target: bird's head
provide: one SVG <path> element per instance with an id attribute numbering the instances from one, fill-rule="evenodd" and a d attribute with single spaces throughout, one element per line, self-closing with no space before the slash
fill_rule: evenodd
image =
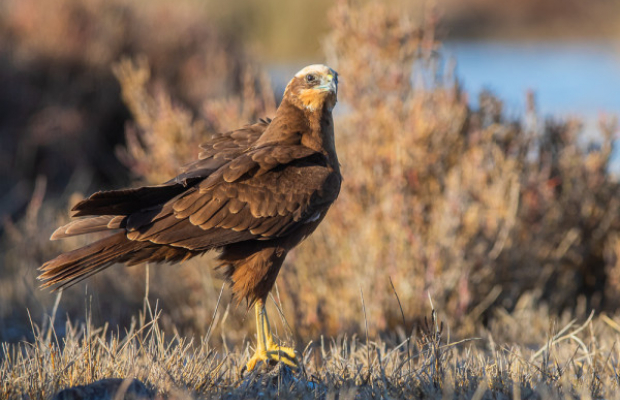
<path id="1" fill-rule="evenodd" d="M 325 107 L 330 111 L 333 109 L 337 101 L 338 81 L 338 73 L 325 65 L 315 64 L 306 67 L 299 71 L 288 84 L 283 97 L 287 99 L 297 107 L 306 111 L 314 112 Z"/>

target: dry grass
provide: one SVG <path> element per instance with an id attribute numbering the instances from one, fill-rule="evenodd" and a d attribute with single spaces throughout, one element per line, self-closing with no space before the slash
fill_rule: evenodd
<path id="1" fill-rule="evenodd" d="M 534 336 L 529 346 L 499 343 L 491 331 L 480 337 L 453 343 L 434 310 L 424 327 L 413 335 L 386 341 L 343 335 L 333 339 L 323 339 L 305 347 L 302 357 L 303 368 L 298 374 L 283 368 L 242 373 L 241 369 L 252 351 L 245 343 L 239 348 L 213 347 L 208 338 L 192 341 L 175 334 L 168 338 L 160 326 L 161 313 L 145 302 L 145 307 L 122 334 L 107 325 L 96 327 L 89 322 L 78 324 L 66 323 L 61 337 L 54 328 L 54 314 L 46 318 L 41 328 L 34 324 L 35 339 L 29 343 L 3 344 L 0 368 L 0 397 L 6 398 L 48 399 L 63 388 L 89 384 L 108 377 L 138 379 L 145 383 L 153 397 L 173 399 L 230 398 L 335 399 L 402 398 L 503 399 L 620 398 L 618 372 L 620 351 L 617 345 L 620 324 L 604 315 L 582 321 L 550 326 L 546 336 L 535 328 L 523 329 L 523 321 L 541 322 L 532 312 L 500 315 L 495 322 L 504 329 Z"/>
<path id="2" fill-rule="evenodd" d="M 107 377 L 138 377 L 163 397 L 255 397 L 258 390 L 266 397 L 359 398 L 373 397 L 476 398 L 614 398 L 618 389 L 618 291 L 620 287 L 620 247 L 619 184 L 607 170 L 617 128 L 614 120 L 602 121 L 600 143 L 583 145 L 578 121 L 545 121 L 537 115 L 533 97 L 528 100 L 528 111 L 520 121 L 504 117 L 501 100 L 482 92 L 479 109 L 473 111 L 441 54 L 441 44 L 435 36 L 437 19 L 430 10 L 421 28 L 407 18 L 406 10 L 371 2 L 342 2 L 330 11 L 331 30 L 325 41 L 326 61 L 343 76 L 336 120 L 337 144 L 345 180 L 340 197 L 317 232 L 288 257 L 270 306 L 271 316 L 284 315 L 276 328 L 284 340 L 296 338 L 301 352 L 312 337 L 317 341 L 304 352 L 305 373 L 293 376 L 282 369 L 266 375 L 238 376 L 238 369 L 249 356 L 248 337 L 253 327 L 243 308 L 230 307 L 228 290 L 219 301 L 221 283 L 210 274 L 210 255 L 178 266 L 114 267 L 64 293 L 51 320 L 55 296 L 36 289 L 36 267 L 59 252 L 84 244 L 88 237 L 50 243 L 47 238 L 56 226 L 67 221 L 67 209 L 83 196 L 94 174 L 76 172 L 64 187 L 54 178 L 69 166 L 80 172 L 80 162 L 53 171 L 49 179 L 39 178 L 18 219 L 4 222 L 0 276 L 0 339 L 5 343 L 1 357 L 0 383 L 4 397 L 48 398 L 58 389 Z M 145 13 L 137 12 L 132 2 L 62 1 L 63 7 L 47 4 L 38 12 L 54 16 L 39 30 L 19 22 L 35 2 L 6 2 L 0 26 L 18 45 L 23 62 L 31 66 L 52 58 L 61 71 L 71 62 L 80 71 L 108 71 L 112 63 L 123 94 L 110 91 L 124 100 L 133 117 L 126 130 L 126 145 L 115 153 L 140 183 L 165 181 L 198 153 L 197 145 L 209 135 L 273 114 L 276 102 L 264 73 L 242 54 L 200 21 L 204 16 L 189 0 L 173 12 L 162 2 L 152 2 Z M 93 132 L 105 132 L 96 107 L 80 109 L 79 125 L 70 124 L 83 87 L 54 83 L 54 90 L 73 93 L 65 108 L 72 112 L 58 114 L 62 125 L 36 125 L 24 148 L 53 149 L 82 157 L 81 152 L 60 142 L 46 146 L 44 141 L 69 128 L 80 141 Z M 64 53 L 45 53 L 57 43 L 71 9 L 89 21 L 101 12 L 103 16 L 125 15 L 127 35 L 107 31 L 107 23 L 78 35 L 95 53 L 80 54 L 71 42 Z M 445 325 L 440 335 L 436 324 L 423 328 L 430 293 Z M 148 34 L 162 17 L 175 34 L 152 39 Z M 123 43 L 145 49 L 145 57 L 121 58 Z M 180 48 L 186 36 L 205 39 Z M 42 326 L 32 329 L 26 308 Z M 148 302 L 161 304 L 161 311 L 151 312 Z"/>

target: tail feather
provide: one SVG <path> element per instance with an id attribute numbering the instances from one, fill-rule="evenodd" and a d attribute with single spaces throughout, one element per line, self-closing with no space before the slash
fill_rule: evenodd
<path id="1" fill-rule="evenodd" d="M 42 287 L 46 287 L 57 285 L 54 290 L 70 286 L 90 276 L 103 270 L 109 266 L 117 262 L 122 262 L 131 258 L 131 254 L 140 250 L 149 245 L 148 242 L 135 242 L 127 239 L 125 232 L 120 232 L 86 246 L 67 253 L 62 254 L 42 265 L 39 269 L 42 273 L 37 278 L 42 281 Z"/>
<path id="2" fill-rule="evenodd" d="M 100 216 L 85 218 L 73 221 L 65 225 L 60 227 L 51 235 L 50 240 L 56 240 L 68 237 L 97 232 L 123 228 L 126 223 L 126 217 L 122 216 L 104 215 L 105 216 Z"/>

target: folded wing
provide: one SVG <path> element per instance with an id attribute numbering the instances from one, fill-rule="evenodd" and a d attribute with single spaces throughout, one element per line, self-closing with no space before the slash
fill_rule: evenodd
<path id="1" fill-rule="evenodd" d="M 301 145 L 275 145 L 254 149 L 246 147 L 257 134 L 258 130 L 251 130 L 230 140 L 214 141 L 204 148 L 203 158 L 192 165 L 181 176 L 162 185 L 97 193 L 75 206 L 76 216 L 90 216 L 72 222 L 60 228 L 51 236 L 55 239 L 99 231 L 117 230 L 117 234 L 51 260 L 41 267 L 44 286 L 58 284 L 62 287 L 72 284 L 117 262 L 133 265 L 145 262 L 173 262 L 183 260 L 212 249 L 249 240 L 266 240 L 284 236 L 320 215 L 323 209 L 334 200 L 340 183 L 339 176 L 328 167 L 325 156 Z"/>

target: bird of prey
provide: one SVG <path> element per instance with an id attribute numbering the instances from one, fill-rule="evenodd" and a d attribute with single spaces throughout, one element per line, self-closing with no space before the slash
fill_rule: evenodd
<path id="1" fill-rule="evenodd" d="M 75 217 L 83 217 L 59 228 L 51 235 L 51 240 L 95 232 L 110 231 L 114 234 L 81 248 L 60 255 L 40 266 L 42 286 L 67 287 L 116 263 L 134 265 L 146 262 L 179 262 L 211 250 L 219 250 L 219 266 L 230 283 L 234 296 L 255 307 L 257 330 L 256 352 L 246 365 L 250 371 L 260 362 L 280 361 L 292 367 L 298 366 L 294 350 L 274 343 L 265 307 L 265 302 L 288 252 L 316 229 L 339 194 L 342 179 L 335 147 L 332 111 L 337 101 L 338 75 L 333 69 L 323 65 L 311 65 L 298 72 L 286 87 L 283 99 L 274 117 L 233 131 L 214 135 L 210 141 L 202 145 L 199 159 L 190 164 L 174 179 L 159 185 L 95 193 L 72 208 Z"/>

